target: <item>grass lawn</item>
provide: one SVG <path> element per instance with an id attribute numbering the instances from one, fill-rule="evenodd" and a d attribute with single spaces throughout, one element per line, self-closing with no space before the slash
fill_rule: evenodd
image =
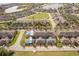
<path id="1" fill-rule="evenodd" d="M 8 46 L 11 46 L 15 44 L 18 37 L 20 33 L 20 32 L 17 31 L 17 32 L 14 38 L 12 38 Z"/>
<path id="2" fill-rule="evenodd" d="M 20 45 L 23 47 L 25 47 L 25 42 L 24 44 L 26 37 L 25 31 L 20 42 Z"/>
<path id="3" fill-rule="evenodd" d="M 32 8 L 32 5 L 30 4 L 26 4 L 18 6 L 17 10 L 18 9 L 27 9 Z"/>
<path id="4" fill-rule="evenodd" d="M 47 51 L 43 52 L 45 51 L 41 52 L 37 52 L 33 53 L 32 51 L 16 51 L 14 55 L 17 56 L 79 56 L 79 53 L 76 51 Z"/>
<path id="5" fill-rule="evenodd" d="M 48 19 L 49 17 L 49 15 L 48 14 L 44 12 L 45 13 L 41 12 L 39 12 L 33 15 L 25 17 L 28 19 Z"/>

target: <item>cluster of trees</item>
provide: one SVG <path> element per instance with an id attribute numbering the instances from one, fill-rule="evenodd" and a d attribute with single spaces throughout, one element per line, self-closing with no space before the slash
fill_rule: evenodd
<path id="1" fill-rule="evenodd" d="M 34 10 L 37 12 L 43 12 L 52 13 L 56 13 L 58 11 L 55 9 L 51 9 L 53 8 L 48 9 L 38 8 Z"/>
<path id="2" fill-rule="evenodd" d="M 72 15 L 68 14 L 65 13 L 63 16 L 67 21 L 68 23 L 69 21 L 69 25 L 74 27 L 78 27 L 79 25 L 79 19 L 76 15 Z"/>
<path id="3" fill-rule="evenodd" d="M 75 15 L 69 14 L 65 12 L 63 7 L 62 7 L 58 9 L 60 10 L 59 11 L 62 16 L 63 16 L 66 21 L 66 22 L 62 24 L 63 23 L 60 23 L 60 27 L 65 28 L 69 29 L 67 28 L 73 28 L 74 29 L 78 27 L 79 27 L 79 17 L 78 17 Z"/>
<path id="4" fill-rule="evenodd" d="M 0 56 L 12 56 L 14 53 L 14 51 L 8 50 L 6 48 L 2 47 L 0 47 Z"/>
<path id="5" fill-rule="evenodd" d="M 43 30 L 51 29 L 51 25 L 49 21 L 39 22 L 34 22 L 30 21 L 32 22 L 23 22 L 25 23 L 21 22 L 8 22 L 0 24 L 1 25 L 0 29 L 41 29 L 39 30 L 45 29 Z"/>

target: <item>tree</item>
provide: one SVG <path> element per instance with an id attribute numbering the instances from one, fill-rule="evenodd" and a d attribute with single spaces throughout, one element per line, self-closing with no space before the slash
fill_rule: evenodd
<path id="1" fill-rule="evenodd" d="M 12 21 L 15 21 L 16 19 L 15 15 L 14 17 L 13 15 L 11 18 Z"/>
<path id="2" fill-rule="evenodd" d="M 0 47 L 0 56 L 11 56 L 15 53 L 13 51 L 5 49 L 4 47 Z"/>

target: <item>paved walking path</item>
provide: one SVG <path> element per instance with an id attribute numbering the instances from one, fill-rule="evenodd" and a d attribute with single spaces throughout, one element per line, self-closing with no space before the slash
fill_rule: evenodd
<path id="1" fill-rule="evenodd" d="M 58 48 L 55 46 L 50 47 L 52 46 L 50 46 L 47 48 L 43 46 L 39 47 L 41 46 L 39 46 L 35 48 L 31 46 L 29 46 L 24 48 L 20 47 L 16 48 L 12 48 L 11 50 L 18 51 L 79 51 L 79 47 L 77 48 L 75 48 L 64 46 L 62 48 Z"/>
<path id="2" fill-rule="evenodd" d="M 53 18 L 52 20 L 52 17 L 50 13 L 48 13 L 49 17 L 50 22 L 51 20 L 52 25 L 52 29 L 54 29 L 56 27 L 56 23 L 55 23 Z"/>

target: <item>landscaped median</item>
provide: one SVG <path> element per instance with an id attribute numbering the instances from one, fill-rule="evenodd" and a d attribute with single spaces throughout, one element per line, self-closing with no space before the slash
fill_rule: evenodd
<path id="1" fill-rule="evenodd" d="M 25 47 L 25 42 L 26 36 L 25 31 L 20 42 L 20 45 L 23 47 Z"/>
<path id="2" fill-rule="evenodd" d="M 19 31 L 16 31 L 14 36 L 9 42 L 8 46 L 11 46 L 15 44 L 18 37 L 20 33 Z"/>
<path id="3" fill-rule="evenodd" d="M 59 37 L 57 35 L 56 38 L 56 46 L 60 48 L 62 47 L 62 45 Z"/>

